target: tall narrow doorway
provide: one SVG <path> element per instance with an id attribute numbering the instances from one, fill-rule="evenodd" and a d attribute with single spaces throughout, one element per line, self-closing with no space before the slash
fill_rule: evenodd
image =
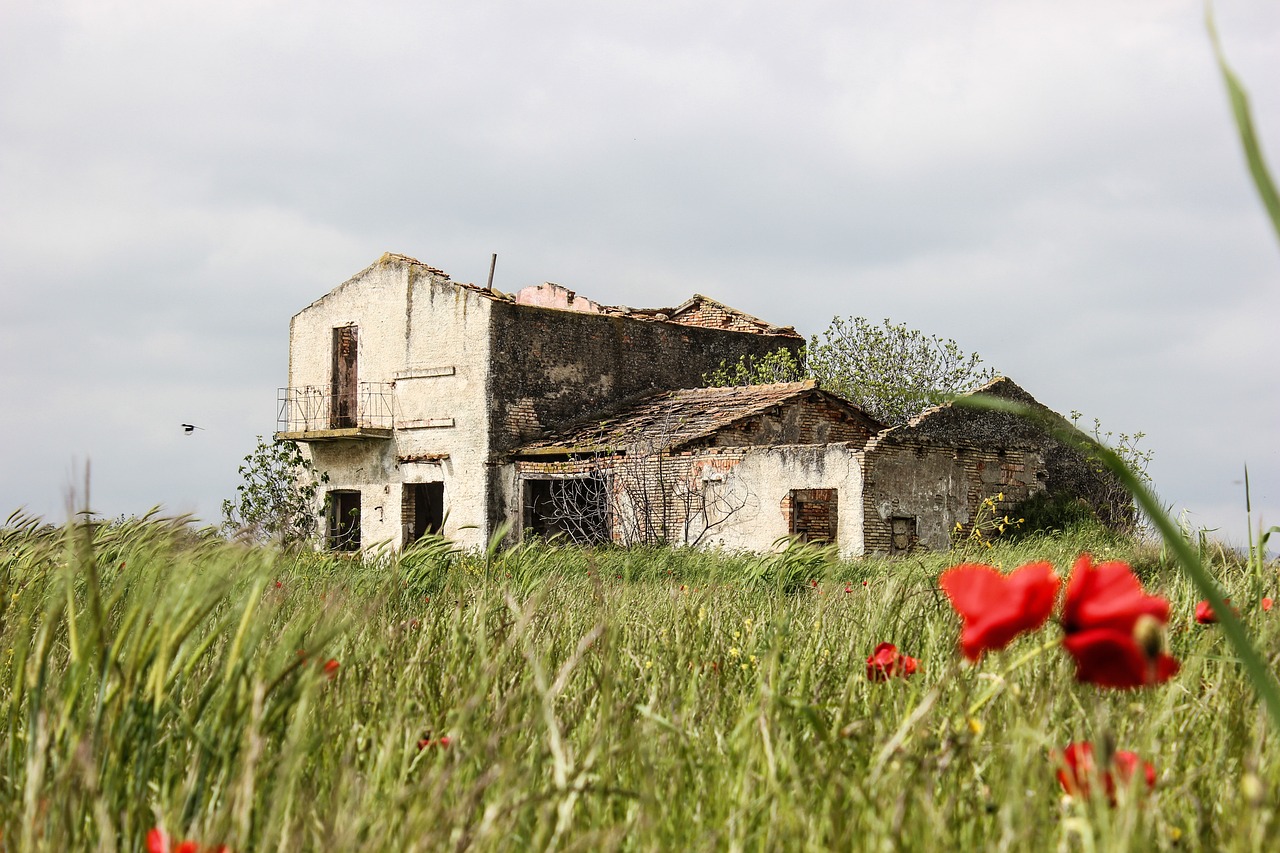
<path id="1" fill-rule="evenodd" d="M 330 429 L 357 427 L 357 375 L 358 326 L 351 325 L 333 329 L 333 351 L 331 384 Z"/>
<path id="2" fill-rule="evenodd" d="M 330 496 L 328 548 L 334 551 L 356 552 L 360 550 L 361 542 L 360 532 L 361 524 L 360 512 L 361 508 L 361 496 L 359 491 L 331 491 Z"/>
<path id="3" fill-rule="evenodd" d="M 444 510 L 444 485 L 441 481 L 429 483 L 408 484 L 404 486 L 402 509 L 402 520 L 405 530 L 405 546 L 429 534 L 439 534 L 443 528 Z"/>

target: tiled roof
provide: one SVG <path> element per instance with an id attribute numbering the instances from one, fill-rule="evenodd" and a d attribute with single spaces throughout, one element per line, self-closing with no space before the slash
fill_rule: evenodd
<path id="1" fill-rule="evenodd" d="M 539 456 L 563 454 L 612 452 L 640 446 L 647 450 L 674 449 L 693 441 L 707 437 L 730 425 L 806 394 L 814 394 L 835 401 L 865 417 L 854 405 L 816 387 L 812 380 L 800 382 L 734 387 L 709 387 L 662 392 L 646 398 L 606 417 L 578 423 L 553 436 L 528 443 L 514 452 L 514 456 Z"/>

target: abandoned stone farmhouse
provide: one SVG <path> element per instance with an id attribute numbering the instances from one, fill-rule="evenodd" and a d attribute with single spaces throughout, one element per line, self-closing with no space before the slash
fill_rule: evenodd
<path id="1" fill-rule="evenodd" d="M 853 404 L 808 382 L 723 388 L 703 387 L 703 377 L 725 362 L 803 346 L 803 337 L 698 294 L 672 308 L 644 309 L 602 305 L 552 283 L 528 287 L 514 294 L 452 281 L 446 273 L 404 256 L 388 254 L 292 317 L 288 383 L 278 395 L 278 438 L 298 441 L 318 469 L 329 474 L 325 543 L 333 549 L 401 548 L 428 534 L 439 533 L 465 547 L 482 547 L 499 530 L 512 539 L 561 536 L 582 544 L 659 542 L 766 551 L 791 538 L 834 543 L 843 556 L 946 548 L 955 525 L 969 526 L 983 501 L 1000 495 L 1000 508 L 1045 490 L 1093 499 L 1105 486 L 1086 461 L 1035 426 L 1003 413 L 945 405 L 928 410 L 906 425 L 887 429 Z M 1034 404 L 1033 398 L 1011 381 L 1000 377 L 981 390 Z"/>

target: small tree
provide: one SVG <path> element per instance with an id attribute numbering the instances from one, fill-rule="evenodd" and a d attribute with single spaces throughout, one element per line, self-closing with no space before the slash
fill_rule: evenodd
<path id="1" fill-rule="evenodd" d="M 788 349 L 779 349 L 761 356 L 743 355 L 735 364 L 722 360 L 718 369 L 705 375 L 703 379 L 705 384 L 712 387 L 731 387 L 802 381 L 810 377 L 805 367 L 802 349 L 800 357 Z"/>
<path id="2" fill-rule="evenodd" d="M 1090 496 L 1103 521 L 1110 527 L 1126 531 L 1139 529 L 1143 519 L 1132 493 L 1095 458 L 1090 458 L 1089 463 L 1097 478 L 1096 494 Z M 1146 436 L 1145 432 L 1126 433 L 1104 430 L 1100 419 L 1094 418 L 1091 428 L 1082 426 L 1082 414 L 1074 409 L 1069 415 L 1072 426 L 1091 436 L 1097 443 L 1107 446 L 1121 458 L 1139 482 L 1149 489 L 1154 487 L 1148 469 L 1154 457 L 1154 450 L 1139 446 Z"/>
<path id="3" fill-rule="evenodd" d="M 821 336 L 813 336 L 808 347 L 798 357 L 785 348 L 762 357 L 744 356 L 734 365 L 723 361 L 718 370 L 703 376 L 707 385 L 752 385 L 814 378 L 820 386 L 853 402 L 869 414 L 889 426 L 905 423 L 929 406 L 972 389 L 994 377 L 994 371 L 983 366 L 980 355 L 964 353 L 954 340 L 928 335 L 887 319 L 878 327 L 862 317 L 836 318 Z"/>
<path id="4" fill-rule="evenodd" d="M 303 456 L 296 442 L 279 440 L 267 443 L 258 435 L 256 449 L 246 456 L 238 470 L 243 482 L 237 486 L 237 499 L 223 501 L 224 529 L 230 533 L 262 541 L 274 541 L 287 547 L 307 543 L 316 536 L 318 516 L 323 514 L 316 501 L 320 486 L 329 480 L 327 473 L 319 472 L 311 462 Z"/>
<path id="5" fill-rule="evenodd" d="M 869 414 L 890 426 L 905 423 L 925 409 L 955 395 L 971 390 L 994 377 L 994 371 L 983 366 L 980 355 L 964 353 L 954 340 L 926 334 L 886 319 L 878 326 L 861 317 L 837 318 L 832 320 L 821 341 L 814 335 L 806 354 L 808 369 L 823 387 L 856 403 Z"/>

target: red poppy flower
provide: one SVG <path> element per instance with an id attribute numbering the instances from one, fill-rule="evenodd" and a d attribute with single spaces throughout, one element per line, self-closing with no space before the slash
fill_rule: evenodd
<path id="1" fill-rule="evenodd" d="M 939 579 L 939 584 L 964 622 L 961 640 L 962 651 L 969 660 L 977 661 L 984 651 L 1002 649 L 1020 634 L 1040 628 L 1051 614 L 1061 583 L 1048 561 L 1023 565 L 1006 576 L 991 566 L 975 564 L 958 565 L 944 572 Z"/>
<path id="2" fill-rule="evenodd" d="M 1195 621 L 1200 624 L 1212 624 L 1217 622 L 1217 618 L 1216 614 L 1207 600 L 1200 600 L 1195 607 Z"/>
<path id="3" fill-rule="evenodd" d="M 1169 618 L 1169 602 L 1162 597 L 1147 595 L 1129 566 L 1119 561 L 1095 565 L 1087 553 L 1077 560 L 1068 583 L 1062 611 L 1063 645 L 1075 660 L 1077 681 L 1107 687 L 1125 689 L 1163 683 L 1177 673 L 1180 667 L 1178 661 L 1164 651 L 1161 630 Z"/>
<path id="4" fill-rule="evenodd" d="M 919 661 L 912 657 L 900 654 L 895 645 L 888 643 L 881 643 L 867 659 L 867 676 L 869 680 L 877 682 L 885 682 L 895 675 L 899 675 L 905 678 L 917 672 L 919 668 Z"/>
<path id="5" fill-rule="evenodd" d="M 148 853 L 199 853 L 199 847 L 194 840 L 184 840 L 175 847 L 171 847 L 168 834 L 163 830 L 157 827 L 149 831 L 147 837 L 147 847 Z M 214 849 L 214 853 L 225 853 L 225 845 Z"/>
<path id="6" fill-rule="evenodd" d="M 323 669 L 324 673 L 331 679 L 335 677 L 341 664 L 335 659 L 331 659 L 324 664 Z"/>
<path id="7" fill-rule="evenodd" d="M 1072 796 L 1089 797 L 1093 789 L 1092 785 L 1101 780 L 1106 797 L 1114 806 L 1117 783 L 1122 786 L 1129 786 L 1140 768 L 1149 789 L 1154 788 L 1156 781 L 1156 770 L 1150 762 L 1143 762 L 1135 753 L 1128 751 L 1118 751 L 1112 756 L 1110 766 L 1100 773 L 1095 764 L 1093 745 L 1087 741 L 1069 744 L 1057 757 L 1061 767 L 1057 772 L 1057 778 L 1064 791 Z"/>
<path id="8" fill-rule="evenodd" d="M 1077 681 L 1110 688 L 1127 689 L 1164 683 L 1177 674 L 1181 666 L 1176 659 L 1161 650 L 1151 651 L 1151 646 L 1145 646 L 1136 641 L 1133 635 L 1106 629 L 1076 632 L 1063 639 L 1063 646 L 1074 659 Z M 1151 626 L 1158 636 L 1159 627 Z"/>
<path id="9" fill-rule="evenodd" d="M 450 736 L 444 735 L 437 739 L 433 739 L 428 732 L 424 737 L 418 740 L 417 745 L 418 750 L 420 751 L 428 747 L 438 747 L 443 749 L 447 748 L 451 742 Z"/>
<path id="10" fill-rule="evenodd" d="M 1261 607 L 1263 611 L 1270 611 L 1273 606 L 1273 600 L 1269 597 L 1264 597 L 1261 601 Z"/>

